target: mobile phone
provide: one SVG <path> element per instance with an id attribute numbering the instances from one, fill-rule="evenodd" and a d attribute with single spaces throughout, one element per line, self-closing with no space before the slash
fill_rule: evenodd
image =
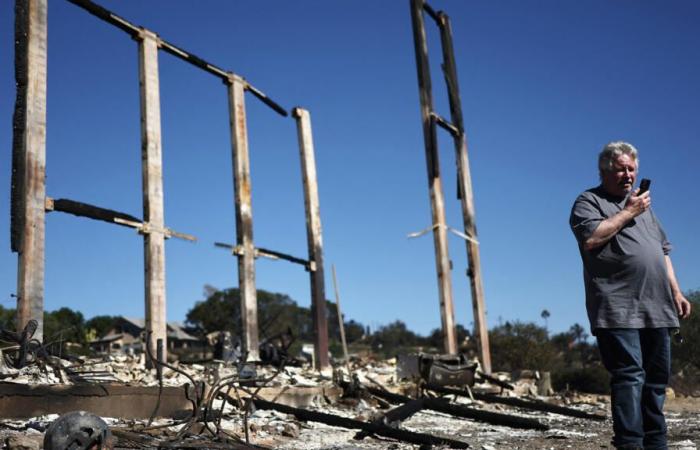
<path id="1" fill-rule="evenodd" d="M 637 194 L 638 196 L 641 195 L 647 191 L 648 191 L 651 183 L 650 179 L 643 178 L 641 181 L 639 186 L 639 190 Z"/>

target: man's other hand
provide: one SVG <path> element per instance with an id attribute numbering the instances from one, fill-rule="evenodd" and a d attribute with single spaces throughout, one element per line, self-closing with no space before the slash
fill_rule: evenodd
<path id="1" fill-rule="evenodd" d="M 690 316 L 692 308 L 691 303 L 685 298 L 683 294 L 678 294 L 674 296 L 675 307 L 678 313 L 679 318 L 684 319 Z"/>

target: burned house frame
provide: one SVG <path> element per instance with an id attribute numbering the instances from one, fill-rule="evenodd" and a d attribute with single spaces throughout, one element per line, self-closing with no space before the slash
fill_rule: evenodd
<path id="1" fill-rule="evenodd" d="M 44 249 L 46 212 L 59 211 L 134 228 L 144 237 L 145 305 L 146 329 L 152 347 L 156 348 L 158 340 L 166 341 L 165 254 L 165 238 L 174 237 L 195 241 L 196 237 L 166 228 L 164 221 L 158 52 L 162 50 L 222 80 L 227 88 L 232 149 L 236 226 L 236 246 L 230 246 L 238 260 L 238 275 L 241 294 L 243 341 L 250 359 L 258 359 L 258 332 L 255 275 L 255 257 L 271 256 L 302 264 L 310 275 L 317 369 L 329 367 L 321 225 L 314 153 L 309 112 L 301 108 L 293 108 L 298 134 L 304 191 L 309 259 L 296 258 L 282 253 L 254 247 L 245 93 L 250 93 L 285 118 L 288 112 L 239 75 L 222 69 L 164 40 L 152 31 L 135 25 L 89 0 L 66 0 L 123 31 L 138 44 L 141 127 L 143 219 L 112 210 L 67 199 L 52 199 L 46 195 L 46 99 L 47 65 L 47 0 L 15 0 L 15 57 L 17 93 L 13 125 L 12 199 L 11 210 L 11 249 L 18 254 L 17 328 L 21 329 L 33 318 L 39 323 L 36 338 L 41 339 L 44 304 Z"/>

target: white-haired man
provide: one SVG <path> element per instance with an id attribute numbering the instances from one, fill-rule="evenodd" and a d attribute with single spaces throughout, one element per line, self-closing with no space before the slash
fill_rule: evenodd
<path id="1" fill-rule="evenodd" d="M 627 142 L 611 142 L 600 152 L 598 163 L 601 185 L 583 192 L 575 201 L 570 216 L 570 225 L 578 243 L 583 265 L 587 312 L 592 332 L 596 336 L 603 363 L 611 375 L 611 394 L 614 436 L 612 445 L 621 449 L 667 449 L 667 441 L 663 405 L 670 372 L 670 330 L 679 327 L 678 318 L 687 318 L 692 307 L 679 288 L 669 254 L 672 249 L 659 222 L 651 209 L 650 191 L 643 193 L 633 187 L 637 176 L 638 162 L 637 150 Z"/>

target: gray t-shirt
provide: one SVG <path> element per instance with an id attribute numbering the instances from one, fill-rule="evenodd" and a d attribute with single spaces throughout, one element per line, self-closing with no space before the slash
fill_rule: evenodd
<path id="1" fill-rule="evenodd" d="M 592 234 L 602 221 L 613 216 L 623 209 L 627 199 L 611 196 L 600 186 L 583 192 L 576 200 L 571 211 L 570 225 L 579 245 L 583 266 L 587 311 L 593 333 L 598 328 L 645 328 L 678 327 L 679 323 L 669 283 L 665 258 L 672 248 L 662 228 L 650 208 L 625 225 L 614 237 L 603 246 L 590 250 L 585 250 L 583 244 Z"/>

